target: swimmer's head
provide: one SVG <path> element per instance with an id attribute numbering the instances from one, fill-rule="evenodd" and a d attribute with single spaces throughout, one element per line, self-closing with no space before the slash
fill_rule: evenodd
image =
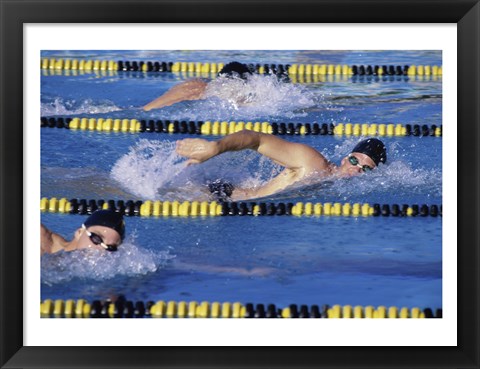
<path id="1" fill-rule="evenodd" d="M 246 80 L 248 75 L 252 75 L 251 71 L 246 64 L 241 63 L 237 62 L 231 62 L 227 64 L 218 72 L 218 76 L 229 77 L 237 77 Z"/>
<path id="2" fill-rule="evenodd" d="M 375 138 L 370 138 L 360 142 L 355 146 L 350 154 L 342 160 L 340 169 L 343 174 L 348 176 L 352 176 L 371 171 L 381 163 L 385 163 L 387 159 L 385 144 L 381 141 Z"/>
<path id="3" fill-rule="evenodd" d="M 103 226 L 112 229 L 117 232 L 122 240 L 123 240 L 125 233 L 125 223 L 122 215 L 118 213 L 111 210 L 98 210 L 91 214 L 84 223 L 87 228 L 93 226 Z"/>
<path id="4" fill-rule="evenodd" d="M 380 162 L 384 164 L 386 163 L 387 157 L 386 152 L 386 148 L 382 141 L 378 139 L 374 138 L 370 138 L 360 142 L 353 148 L 352 153 L 361 153 L 366 155 L 372 159 L 376 166 L 378 166 Z"/>
<path id="5" fill-rule="evenodd" d="M 82 227 L 77 233 L 77 248 L 91 248 L 104 249 L 108 251 L 116 251 L 118 246 L 122 243 L 125 235 L 125 224 L 122 215 L 110 210 L 98 210 L 86 219 Z"/>

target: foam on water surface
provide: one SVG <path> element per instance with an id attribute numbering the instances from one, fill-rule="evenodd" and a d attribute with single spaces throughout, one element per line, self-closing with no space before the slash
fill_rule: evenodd
<path id="1" fill-rule="evenodd" d="M 219 77 L 208 82 L 206 90 L 202 99 L 193 101 L 186 101 L 149 112 L 148 116 L 154 118 L 161 116 L 167 116 L 171 119 L 188 119 L 192 120 L 223 119 L 230 117 L 237 120 L 241 119 L 250 120 L 254 118 L 263 119 L 273 119 L 282 117 L 290 119 L 305 117 L 310 109 L 314 109 L 319 104 L 323 103 L 323 96 L 314 93 L 303 85 L 282 82 L 275 76 L 253 75 L 248 77 L 247 81 L 237 78 L 229 78 Z"/>
<path id="2" fill-rule="evenodd" d="M 112 279 L 121 276 L 129 276 L 131 277 L 153 273 L 163 268 L 170 259 L 175 257 L 167 251 L 153 251 L 142 248 L 136 245 L 131 241 L 127 240 L 119 248 L 117 252 L 107 252 L 102 250 L 90 249 L 85 249 L 68 252 L 60 252 L 53 254 L 46 254 L 41 257 L 41 277 L 42 283 L 49 285 L 66 282 L 75 278 L 86 280 L 95 280 L 99 281 Z"/>
<path id="3" fill-rule="evenodd" d="M 101 101 L 96 101 L 90 98 L 77 100 L 71 99 L 65 99 L 60 97 L 56 97 L 48 101 L 41 101 L 41 116 L 53 116 L 89 114 L 98 114 L 115 112 L 123 109 L 117 106 L 112 102 L 107 100 Z"/>
<path id="4" fill-rule="evenodd" d="M 274 176 L 278 171 L 275 165 L 265 158 L 258 159 L 259 155 L 254 152 L 228 153 L 221 155 L 201 164 L 187 167 L 184 158 L 175 153 L 175 142 L 140 139 L 136 145 L 130 148 L 129 152 L 119 159 L 112 168 L 111 175 L 121 186 L 125 190 L 142 199 L 159 200 L 197 200 L 205 201 L 209 200 L 208 183 L 219 179 L 228 181 L 241 186 L 258 186 Z"/>

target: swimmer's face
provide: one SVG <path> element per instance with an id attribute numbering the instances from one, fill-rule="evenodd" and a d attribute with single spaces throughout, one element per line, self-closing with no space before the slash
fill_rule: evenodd
<path id="1" fill-rule="evenodd" d="M 354 176 L 365 173 L 364 166 L 371 168 L 373 170 L 376 166 L 374 161 L 370 157 L 363 153 L 353 152 L 348 156 L 343 159 L 342 160 L 340 168 L 341 173 L 347 176 Z M 368 173 L 368 169 L 366 167 L 367 171 Z M 353 163 L 357 162 L 357 164 Z"/>
<path id="2" fill-rule="evenodd" d="M 122 242 L 121 238 L 118 232 L 108 227 L 95 225 L 87 228 L 88 229 L 82 228 L 81 233 L 78 239 L 77 248 L 80 249 L 89 248 L 101 250 L 106 251 L 106 247 L 110 248 L 113 252 Z"/>

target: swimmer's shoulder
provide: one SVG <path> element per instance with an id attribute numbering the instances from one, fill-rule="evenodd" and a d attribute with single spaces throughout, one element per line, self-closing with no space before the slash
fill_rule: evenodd
<path id="1" fill-rule="evenodd" d="M 40 233 L 41 239 L 41 252 L 42 254 L 47 253 L 51 253 L 53 242 L 52 232 L 48 229 L 42 224 L 41 225 Z"/>
<path id="2" fill-rule="evenodd" d="M 55 233 L 48 229 L 41 223 L 41 254 L 48 253 L 55 253 L 62 250 L 66 250 L 66 249 L 69 244 L 63 237 Z"/>
<path id="3" fill-rule="evenodd" d="M 193 78 L 186 80 L 183 84 L 191 86 L 207 86 L 210 81 L 209 79 L 205 78 L 200 78 L 194 77 L 196 78 Z"/>
<path id="4" fill-rule="evenodd" d="M 313 173 L 319 174 L 323 177 L 329 176 L 333 172 L 335 168 L 335 164 L 331 162 L 322 154 L 316 150 L 312 148 L 308 155 L 305 159 L 305 175 L 307 176 Z"/>

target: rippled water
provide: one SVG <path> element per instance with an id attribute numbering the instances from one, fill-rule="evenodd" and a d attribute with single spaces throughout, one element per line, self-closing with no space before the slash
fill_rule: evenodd
<path id="1" fill-rule="evenodd" d="M 104 298 L 123 294 L 132 299 L 239 300 L 243 302 L 373 304 L 441 307 L 441 255 L 442 229 L 441 218 L 340 218 L 244 217 L 187 219 L 179 218 L 126 218 L 128 238 L 116 255 L 88 251 L 42 256 L 42 298 Z M 180 103 L 162 109 L 145 112 L 140 107 L 186 78 L 181 75 L 132 73 L 125 74 L 44 75 L 42 79 L 41 116 L 71 116 L 115 118 L 333 123 L 363 123 L 442 124 L 442 80 L 419 80 L 415 78 L 369 79 L 332 79 L 314 83 L 285 83 L 272 76 L 252 76 L 248 81 L 215 79 L 211 82 L 205 99 Z M 210 200 L 206 184 L 216 179 L 226 180 L 239 187 L 259 186 L 275 176 L 282 168 L 252 151 L 227 153 L 200 165 L 185 167 L 185 160 L 175 153 L 175 141 L 188 136 L 151 133 L 135 134 L 76 131 L 43 128 L 41 132 L 41 195 L 47 197 L 137 200 Z M 356 202 L 412 204 L 442 204 L 442 139 L 432 137 L 384 137 L 388 152 L 388 162 L 368 175 L 335 181 L 297 185 L 262 200 L 278 202 Z M 232 60 L 268 63 L 409 64 L 441 65 L 441 54 L 433 51 L 372 52 L 254 51 L 187 52 L 127 51 L 52 51 L 43 53 L 50 57 L 77 57 L 146 60 L 226 62 Z M 283 136 L 287 140 L 309 144 L 337 164 L 361 138 L 325 136 Z M 42 222 L 68 239 L 86 217 L 43 213 Z"/>

